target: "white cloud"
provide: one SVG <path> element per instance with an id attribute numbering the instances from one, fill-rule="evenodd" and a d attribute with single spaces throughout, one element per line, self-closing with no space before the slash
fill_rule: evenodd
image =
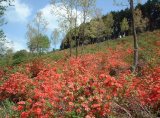
<path id="1" fill-rule="evenodd" d="M 21 38 L 9 38 L 7 37 L 6 39 L 8 43 L 5 44 L 7 48 L 12 49 L 13 49 L 14 52 L 25 49 L 26 50 L 27 49 L 24 41 L 25 40 L 21 40 Z"/>
<path id="2" fill-rule="evenodd" d="M 19 42 L 15 42 L 14 41 L 13 46 L 14 51 L 17 51 L 25 49 L 24 44 L 23 44 Z"/>
<path id="3" fill-rule="evenodd" d="M 20 23 L 25 22 L 26 22 L 28 18 L 31 14 L 31 10 L 27 4 L 23 3 L 21 3 L 23 2 L 19 0 L 15 0 L 13 4 L 14 6 L 9 7 L 6 13 L 6 17 L 7 21 L 12 22 L 22 22 Z"/>
<path id="4" fill-rule="evenodd" d="M 58 28 L 59 25 L 58 24 L 60 21 L 61 17 L 57 17 L 59 16 L 57 15 L 51 11 L 54 10 L 58 11 L 58 13 L 64 16 L 67 15 L 67 14 L 64 7 L 60 4 L 56 5 L 57 6 L 53 5 L 49 5 L 49 4 L 47 5 L 43 8 L 38 11 L 41 11 L 43 13 L 43 17 L 47 20 L 48 24 L 48 27 L 50 31 L 53 31 L 53 29 Z M 83 14 L 79 11 L 77 11 L 78 17 L 78 22 L 77 22 L 79 26 L 81 24 L 83 20 L 82 15 Z M 74 9 L 73 11 L 74 15 L 76 12 Z M 90 21 L 90 18 L 89 19 Z"/>

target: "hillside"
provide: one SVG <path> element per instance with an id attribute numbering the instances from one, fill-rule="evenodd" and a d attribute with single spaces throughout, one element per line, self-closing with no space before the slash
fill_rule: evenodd
<path id="1" fill-rule="evenodd" d="M 0 70 L 0 116 L 5 117 L 12 117 L 31 118 L 29 117 L 46 118 L 54 117 L 58 118 L 62 117 L 71 118 L 134 118 L 154 118 L 160 114 L 159 110 L 160 102 L 160 34 L 160 30 L 155 30 L 157 31 L 143 33 L 138 35 L 139 53 L 139 64 L 137 72 L 136 74 L 131 73 L 130 68 L 132 64 L 133 52 L 133 40 L 131 36 L 114 40 L 110 40 L 103 42 L 85 46 L 78 48 L 79 55 L 78 58 L 73 57 L 69 57 L 69 49 L 49 53 L 30 61 L 16 65 L 18 66 L 4 68 Z M 75 54 L 75 49 L 73 51 Z"/>
<path id="2" fill-rule="evenodd" d="M 159 63 L 160 61 L 158 57 L 159 52 L 158 52 L 159 50 L 160 30 L 158 30 L 151 32 L 147 32 L 139 34 L 138 33 L 138 38 L 139 50 L 139 58 L 144 60 L 148 63 L 152 63 L 152 59 L 155 60 L 155 63 Z M 85 54 L 94 54 L 100 52 L 106 53 L 110 48 L 119 50 L 119 51 L 123 50 L 127 51 L 128 50 L 132 50 L 133 48 L 133 37 L 131 36 L 127 36 L 129 37 L 120 38 L 112 40 L 108 40 L 103 42 L 87 45 L 83 46 L 84 47 L 80 46 L 78 49 L 78 52 L 80 56 L 84 55 Z M 43 58 L 48 57 L 54 59 L 52 60 L 57 60 L 63 58 L 67 58 L 64 56 L 69 55 L 69 49 L 65 49 L 65 50 L 54 52 L 56 53 L 51 53 L 43 56 L 45 57 Z M 127 60 L 131 65 L 132 62 L 132 57 L 128 55 Z M 74 53 L 74 56 L 76 51 L 74 47 L 73 51 L 73 55 Z M 120 49 L 117 47 L 121 47 Z M 154 51 L 155 53 L 152 52 Z M 156 59 L 153 59 L 154 58 Z"/>
<path id="3" fill-rule="evenodd" d="M 104 16 L 98 15 L 100 16 L 94 16 L 91 21 L 87 22 L 88 23 L 83 23 L 79 26 L 75 28 L 75 27 L 70 30 L 64 38 L 62 42 L 60 47 L 61 49 L 65 49 L 70 48 L 70 45 L 72 45 L 72 47 L 76 47 L 76 45 L 84 45 L 91 44 L 99 42 L 102 42 L 111 39 L 116 39 L 121 36 L 126 35 L 132 35 L 132 17 L 131 12 L 129 8 L 126 8 L 126 9 L 119 11 L 114 11 L 104 15 Z M 138 4 L 135 8 L 135 20 L 136 32 L 139 33 L 160 29 L 160 5 L 160 1 L 158 0 L 149 0 L 144 4 Z M 96 14 L 96 11 L 95 13 L 92 14 Z"/>

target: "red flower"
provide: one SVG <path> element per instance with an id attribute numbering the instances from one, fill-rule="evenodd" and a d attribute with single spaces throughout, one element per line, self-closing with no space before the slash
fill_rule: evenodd
<path id="1" fill-rule="evenodd" d="M 26 112 L 22 112 L 21 114 L 21 118 L 26 118 L 30 115 Z"/>
<path id="2" fill-rule="evenodd" d="M 72 106 L 74 105 L 73 102 L 69 102 L 69 105 Z"/>
<path id="3" fill-rule="evenodd" d="M 25 105 L 25 101 L 20 101 L 16 104 L 21 105 Z"/>
<path id="4" fill-rule="evenodd" d="M 17 110 L 19 111 L 23 110 L 24 107 L 20 105 L 18 105 Z"/>
<path id="5" fill-rule="evenodd" d="M 36 108 L 38 109 L 35 109 L 34 113 L 38 115 L 39 115 L 43 112 L 42 111 L 40 108 Z"/>

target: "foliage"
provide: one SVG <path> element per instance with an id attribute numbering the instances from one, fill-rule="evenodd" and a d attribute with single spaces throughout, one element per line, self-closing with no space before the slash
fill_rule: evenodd
<path id="1" fill-rule="evenodd" d="M 0 27 L 4 24 L 4 20 L 3 16 L 5 11 L 6 11 L 6 7 L 8 6 L 5 6 L 1 3 L 6 2 L 8 1 L 6 0 L 1 0 L 0 3 Z M 4 40 L 5 35 L 4 37 L 4 33 L 2 29 L 0 29 L 0 42 L 3 38 Z"/>
<path id="2" fill-rule="evenodd" d="M 96 0 L 80 0 L 78 1 L 79 3 L 80 8 L 79 9 L 81 10 L 82 14 L 82 22 L 81 29 L 82 33 L 81 31 L 81 36 L 79 37 L 83 38 L 80 40 L 85 40 L 83 39 L 86 35 L 85 34 L 86 29 L 86 25 L 85 25 L 88 20 L 89 22 L 92 13 L 93 13 L 95 6 Z"/>
<path id="3" fill-rule="evenodd" d="M 62 42 L 64 43 L 60 46 L 63 47 L 65 47 L 66 45 L 62 45 L 66 43 L 67 43 L 67 47 L 68 48 L 70 48 L 70 57 L 72 54 L 72 46 L 74 46 L 78 47 L 79 43 L 83 44 L 85 42 L 83 42 L 84 40 L 86 28 L 85 24 L 91 19 L 91 13 L 94 8 L 96 0 L 65 0 L 67 1 L 61 0 L 51 0 L 51 4 L 53 9 L 52 10 L 53 14 L 58 16 L 60 20 L 58 21 L 60 26 L 59 29 L 64 32 L 65 36 L 65 41 Z M 77 33 L 80 35 L 78 40 L 77 38 Z M 81 24 L 81 28 L 76 28 Z M 76 54 L 78 55 L 78 50 L 76 50 Z M 60 12 L 63 10 L 63 13 Z M 72 40 L 73 38 L 74 40 L 74 41 Z M 60 2 L 61 4 L 58 3 Z"/>
<path id="4" fill-rule="evenodd" d="M 148 21 L 148 18 L 143 18 L 141 10 L 137 9 L 135 11 L 135 22 L 136 30 L 142 32 L 146 29 Z"/>
<path id="5" fill-rule="evenodd" d="M 39 35 L 35 37 L 34 37 L 33 41 L 38 42 L 35 44 L 39 43 L 38 44 L 37 48 L 38 52 L 43 53 L 41 52 L 46 52 L 49 48 L 50 47 L 50 43 L 49 38 L 45 35 L 40 35 L 42 34 Z"/>
<path id="6" fill-rule="evenodd" d="M 50 42 L 49 38 L 45 35 L 40 34 L 34 37 L 33 38 L 28 44 L 29 48 L 32 49 L 37 49 L 35 50 L 39 53 L 42 53 L 48 51 L 48 50 L 50 46 Z"/>
<path id="7" fill-rule="evenodd" d="M 8 49 L 6 52 L 5 56 L 6 60 L 6 64 L 8 65 L 12 65 L 13 61 L 13 50 L 12 49 Z"/>
<path id="8" fill-rule="evenodd" d="M 5 39 L 6 37 L 2 29 L 1 28 L 2 25 L 6 24 L 4 17 L 4 13 L 5 13 L 7 7 L 10 6 L 10 5 L 13 0 L 0 0 L 0 55 L 3 55 L 6 50 L 6 48 L 5 43 L 6 43 Z"/>
<path id="9" fill-rule="evenodd" d="M 129 30 L 129 26 L 128 22 L 126 18 L 124 18 L 121 23 L 121 31 L 123 32 L 127 32 L 125 31 Z"/>
<path id="10" fill-rule="evenodd" d="M 27 38 L 28 40 L 27 44 L 30 51 L 33 52 L 41 53 L 45 51 L 47 51 L 47 50 L 50 46 L 50 42 L 48 37 L 44 34 L 47 29 L 47 25 L 48 25 L 47 21 L 43 18 L 43 16 L 42 12 L 38 12 L 32 23 L 28 24 Z"/>
<path id="11" fill-rule="evenodd" d="M 54 15 L 58 16 L 60 20 L 58 21 L 60 26 L 60 30 L 62 30 L 66 35 L 68 32 L 68 36 L 67 38 L 70 50 L 70 57 L 72 54 L 72 36 L 74 36 L 73 33 L 69 32 L 75 27 L 75 25 L 77 22 L 77 4 L 79 0 L 64 0 L 66 1 L 62 0 L 51 0 L 52 11 L 54 14 Z M 58 3 L 60 2 L 61 4 Z M 62 12 L 63 9 L 63 14 Z"/>
<path id="12" fill-rule="evenodd" d="M 114 22 L 112 13 L 111 13 L 109 14 L 108 14 L 104 20 L 105 28 L 106 26 L 105 34 L 107 35 L 111 35 L 112 31 L 113 31 L 112 26 L 113 28 L 113 22 Z"/>
<path id="13" fill-rule="evenodd" d="M 92 20 L 86 29 L 86 36 L 92 38 L 92 39 L 102 37 L 105 30 L 103 21 L 101 19 L 99 20 Z"/>
<path id="14" fill-rule="evenodd" d="M 6 50 L 5 42 L 6 44 L 6 42 L 3 36 L 4 36 L 4 33 L 3 32 L 0 31 L 0 33 L 3 33 L 1 36 L 2 36 L 0 39 L 0 56 L 4 55 L 4 54 Z"/>
<path id="15" fill-rule="evenodd" d="M 27 59 L 28 55 L 28 52 L 25 50 L 19 50 L 21 51 L 17 51 L 13 56 L 13 65 L 19 64 L 23 62 Z"/>

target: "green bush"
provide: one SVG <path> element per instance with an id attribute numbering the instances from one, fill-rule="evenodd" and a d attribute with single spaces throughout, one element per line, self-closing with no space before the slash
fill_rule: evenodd
<path id="1" fill-rule="evenodd" d="M 28 57 L 28 52 L 25 50 L 19 50 L 21 51 L 17 51 L 13 56 L 13 65 L 20 64 L 22 62 L 26 61 Z"/>

